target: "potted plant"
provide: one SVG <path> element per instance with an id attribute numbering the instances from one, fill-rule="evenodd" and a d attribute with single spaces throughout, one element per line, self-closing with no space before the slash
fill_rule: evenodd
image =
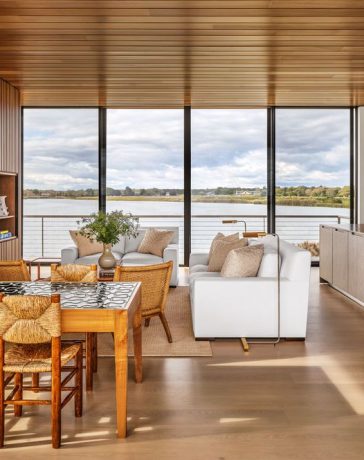
<path id="1" fill-rule="evenodd" d="M 93 241 L 96 241 L 103 244 L 103 253 L 100 257 L 98 262 L 100 266 L 105 269 L 109 269 L 114 268 L 116 264 L 116 260 L 111 251 L 111 247 L 118 243 L 123 236 L 131 237 L 135 238 L 138 234 L 138 230 L 139 220 L 130 213 L 124 213 L 121 211 L 114 211 L 107 213 L 101 211 L 92 214 L 88 217 L 82 218 L 81 223 L 83 224 L 80 230 L 80 234 Z"/>

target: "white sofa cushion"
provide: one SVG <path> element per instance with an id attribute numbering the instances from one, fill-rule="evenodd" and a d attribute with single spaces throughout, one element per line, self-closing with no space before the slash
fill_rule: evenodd
<path id="1" fill-rule="evenodd" d="M 190 275 L 194 273 L 203 272 L 208 272 L 208 265 L 198 264 L 191 267 L 190 266 L 189 273 Z M 214 273 L 216 272 L 212 272 L 210 273 Z"/>
<path id="2" fill-rule="evenodd" d="M 189 284 L 192 285 L 196 279 L 205 278 L 221 278 L 221 276 L 220 272 L 196 272 L 189 275 Z"/>
<path id="3" fill-rule="evenodd" d="M 125 252 L 125 237 L 123 236 L 121 236 L 119 242 L 112 246 L 112 250 L 113 252 L 117 252 L 121 254 L 124 254 Z"/>
<path id="4" fill-rule="evenodd" d="M 131 237 L 126 237 L 125 240 L 125 253 L 136 252 L 137 252 L 139 246 L 145 235 L 146 231 L 146 229 L 141 228 L 138 230 L 138 234 L 135 238 Z"/>
<path id="5" fill-rule="evenodd" d="M 99 254 L 94 254 L 86 256 L 76 259 L 75 263 L 78 264 L 84 265 L 97 264 L 99 259 L 101 255 L 101 253 L 97 253 Z M 116 252 L 112 252 L 118 264 L 121 260 L 122 256 L 121 254 Z"/>
<path id="6" fill-rule="evenodd" d="M 136 252 L 132 252 L 128 253 L 123 256 L 121 264 L 124 265 L 151 265 L 156 264 L 163 263 L 163 258 L 151 254 L 147 254 Z"/>
<path id="7" fill-rule="evenodd" d="M 277 263 L 278 265 L 277 256 L 277 250 L 269 246 L 264 246 L 264 253 L 257 276 L 260 277 L 277 277 Z M 279 261 L 281 261 L 281 256 L 279 256 Z"/>
<path id="8" fill-rule="evenodd" d="M 258 277 L 266 277 L 273 278 L 277 277 L 277 240 L 273 237 L 270 236 L 265 238 L 253 239 L 249 241 L 249 246 L 264 244 L 264 253 L 257 276 Z M 279 261 L 281 264 L 281 254 L 279 257 Z"/>

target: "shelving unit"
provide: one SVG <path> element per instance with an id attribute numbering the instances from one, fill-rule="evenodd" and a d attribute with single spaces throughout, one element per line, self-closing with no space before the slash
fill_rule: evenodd
<path id="1" fill-rule="evenodd" d="M 17 174 L 4 172 L 0 171 L 0 196 L 6 196 L 6 202 L 9 213 L 9 216 L 0 216 L 0 231 L 7 230 L 12 233 L 12 236 L 8 238 L 0 239 L 0 244 L 10 240 L 16 239 L 18 230 L 17 218 L 18 186 L 18 179 Z"/>

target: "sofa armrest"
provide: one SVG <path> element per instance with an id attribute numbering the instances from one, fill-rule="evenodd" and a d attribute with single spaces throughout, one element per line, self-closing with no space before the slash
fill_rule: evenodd
<path id="1" fill-rule="evenodd" d="M 173 263 L 173 267 L 171 279 L 170 284 L 172 286 L 177 286 L 178 284 L 179 262 L 179 249 L 178 244 L 170 244 L 164 249 L 163 254 L 163 261 L 165 262 L 172 261 Z"/>
<path id="2" fill-rule="evenodd" d="M 189 266 L 192 267 L 196 265 L 208 265 L 209 258 L 209 254 L 206 252 L 192 252 L 190 255 Z"/>
<path id="3" fill-rule="evenodd" d="M 75 262 L 78 257 L 78 248 L 74 246 L 70 247 L 64 248 L 61 251 L 61 263 L 62 265 L 67 264 L 71 264 L 75 263 Z"/>

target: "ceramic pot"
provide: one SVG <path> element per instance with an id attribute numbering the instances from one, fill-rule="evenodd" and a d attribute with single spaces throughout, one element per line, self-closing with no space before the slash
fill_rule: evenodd
<path id="1" fill-rule="evenodd" d="M 116 260 L 111 251 L 111 245 L 109 244 L 104 244 L 103 247 L 103 253 L 100 257 L 98 261 L 100 267 L 104 269 L 110 269 L 114 268 L 116 264 Z"/>

